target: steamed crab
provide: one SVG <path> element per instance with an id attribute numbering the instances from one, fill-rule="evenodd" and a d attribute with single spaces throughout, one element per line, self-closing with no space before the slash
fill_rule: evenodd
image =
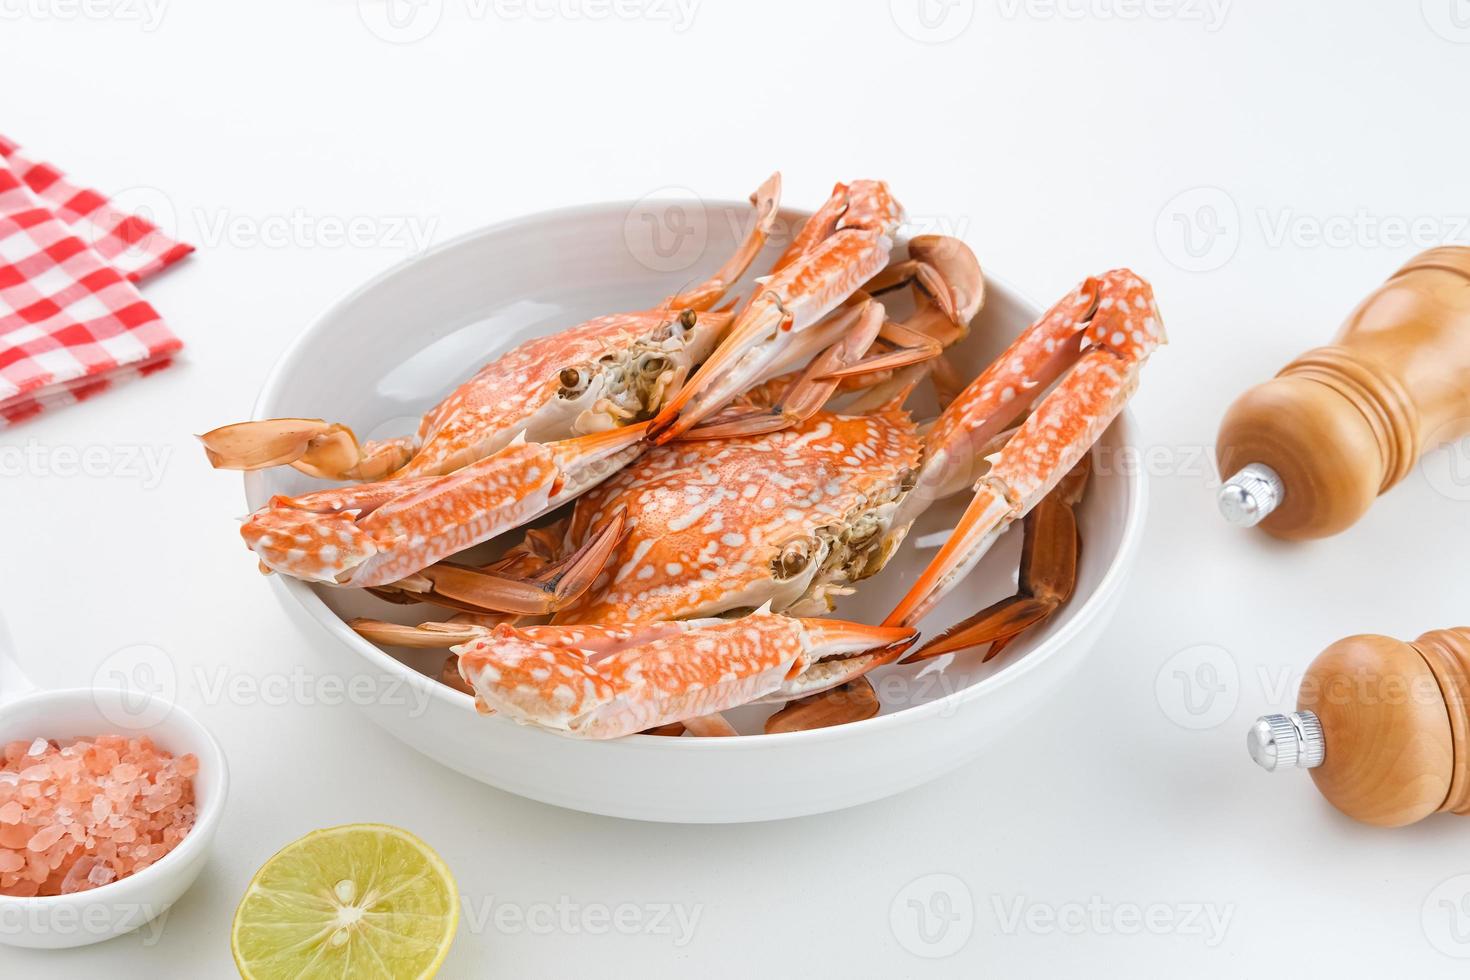
<path id="1" fill-rule="evenodd" d="M 945 286 L 943 271 L 915 258 L 896 271 L 885 272 L 901 209 L 881 181 L 838 184 L 828 202 L 802 229 L 745 306 L 733 313 L 712 310 L 764 244 L 774 211 L 778 180 L 772 177 L 753 197 L 759 219 L 735 257 L 709 281 L 671 297 L 653 311 L 604 318 L 522 345 L 484 368 L 426 415 L 417 438 L 361 446 L 347 428 L 318 420 L 280 419 L 226 426 L 202 436 L 214 466 L 245 469 L 287 464 L 314 475 L 372 482 L 272 500 L 246 520 L 241 534 L 264 568 L 322 584 L 392 590 L 413 598 L 456 597 L 477 606 L 529 614 L 555 611 L 585 587 L 616 536 L 613 527 L 552 570 L 445 565 L 440 560 L 543 516 L 601 482 L 640 455 L 649 445 L 685 434 L 747 388 L 819 361 L 835 374 L 810 377 L 794 397 L 803 405 L 848 375 L 898 370 L 936 355 L 941 343 L 928 333 L 873 322 L 868 299 L 853 294 L 876 277 L 880 288 L 912 280 L 957 321 L 956 293 Z M 749 424 L 771 428 L 770 417 Z"/>
<path id="2" fill-rule="evenodd" d="M 965 622 L 918 655 L 931 655 L 985 642 L 1002 644 L 1066 600 L 1078 542 L 1069 511 L 1085 484 L 1084 457 L 1136 387 L 1138 369 L 1165 336 L 1149 286 L 1124 268 L 1088 279 L 1049 310 L 950 403 L 924 432 L 898 407 L 913 378 L 908 366 L 886 378 L 888 401 L 865 415 L 840 415 L 810 408 L 844 379 L 890 370 L 870 357 L 834 371 L 808 369 L 770 408 L 757 404 L 714 419 L 720 438 L 662 445 L 580 500 L 566 524 L 535 538 L 512 562 L 537 549 L 552 563 L 579 553 L 616 526 L 621 538 L 588 589 L 543 626 L 525 628 L 473 619 L 414 628 L 356 622 L 365 635 L 383 642 L 455 646 L 458 673 L 484 707 L 562 734 L 606 738 L 684 721 L 719 730 L 718 712 L 752 701 L 812 696 L 849 683 L 908 648 L 914 625 L 974 566 L 1004 530 L 1030 513 L 1020 593 Z M 810 623 L 781 614 L 823 612 L 831 597 L 881 569 L 930 502 L 968 489 L 974 494 L 960 523 L 905 597 L 877 629 L 820 620 L 845 638 L 833 647 L 814 637 Z M 701 415 L 704 390 L 724 391 L 728 384 L 719 373 L 690 381 L 661 432 L 677 430 L 691 407 Z M 775 334 L 748 335 L 719 354 L 728 365 L 759 359 L 782 339 Z"/>

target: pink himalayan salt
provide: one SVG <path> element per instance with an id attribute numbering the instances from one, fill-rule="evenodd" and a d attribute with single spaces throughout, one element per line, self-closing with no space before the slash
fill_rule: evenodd
<path id="1" fill-rule="evenodd" d="M 199 767 L 194 755 L 175 757 L 155 746 L 147 736 L 102 735 L 63 743 L 41 739 L 6 743 L 0 753 L 0 895 L 23 896 L 66 894 L 98 887 L 142 870 L 170 852 L 191 831 L 196 815 L 192 779 Z"/>

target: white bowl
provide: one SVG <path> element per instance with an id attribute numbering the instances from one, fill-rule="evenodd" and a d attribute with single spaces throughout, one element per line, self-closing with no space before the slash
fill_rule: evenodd
<path id="1" fill-rule="evenodd" d="M 1060 612 L 987 666 L 968 655 L 937 671 L 895 666 L 873 676 L 885 706 L 879 717 L 826 730 L 720 739 L 635 736 L 606 743 L 574 740 L 474 712 L 470 698 L 427 679 L 445 656 L 397 650 L 393 656 L 356 635 L 343 620 L 361 614 L 407 622 L 444 618 L 434 606 L 393 606 L 354 590 L 317 587 L 273 575 L 276 594 L 310 634 L 333 670 L 354 681 L 368 716 L 400 739 L 447 766 L 501 789 L 558 806 L 619 817 L 674 822 L 742 822 L 818 813 L 879 799 L 935 778 L 984 751 L 992 735 L 1015 727 L 1094 646 L 1117 602 L 1141 535 L 1146 495 L 1144 478 L 1120 450 L 1133 442 L 1134 425 L 1126 412 L 1101 439 L 1093 481 L 1078 514 L 1084 540 L 1077 592 Z M 494 356 L 528 337 L 562 329 L 598 314 L 646 308 L 719 266 L 747 225 L 750 209 L 742 202 L 648 201 L 596 204 L 533 215 L 475 232 L 398 265 L 336 303 L 298 338 L 274 368 L 255 407 L 255 417 L 316 416 L 351 424 L 362 438 L 410 433 L 420 414 Z M 958 498 L 930 508 L 887 569 L 864 584 L 835 614 L 876 623 L 896 602 L 934 551 L 914 547 L 928 534 L 951 527 L 965 501 Z M 1038 314 L 1037 308 L 1004 283 L 988 276 L 988 299 L 969 337 L 952 355 L 963 370 L 977 372 Z M 1014 591 L 1020 533 L 1012 533 L 921 626 L 931 633 Z M 275 493 L 296 493 L 323 485 L 285 468 L 246 474 L 246 497 L 253 510 Z M 755 273 L 767 266 L 806 213 L 787 210 Z M 758 732 L 766 710 L 747 708 L 732 715 L 743 731 Z M 223 515 L 217 533 L 230 534 Z"/>
<path id="2" fill-rule="evenodd" d="M 172 851 L 144 870 L 95 889 L 66 895 L 27 898 L 0 896 L 0 943 L 42 949 L 70 948 L 103 941 L 139 928 L 168 909 L 190 887 L 204 865 L 226 800 L 228 776 L 224 757 L 217 742 L 199 722 L 178 706 L 143 692 L 101 688 L 59 690 L 28 695 L 0 707 L 0 743 L 39 737 L 61 739 L 102 734 L 147 735 L 161 748 L 175 755 L 194 753 L 200 764 L 194 780 L 197 814 L 195 826 Z"/>

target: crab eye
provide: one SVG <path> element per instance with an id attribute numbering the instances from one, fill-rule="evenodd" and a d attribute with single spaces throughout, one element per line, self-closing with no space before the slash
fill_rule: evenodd
<path id="1" fill-rule="evenodd" d="M 697 313 L 692 309 L 684 309 L 679 316 L 679 321 L 682 327 L 687 330 L 693 328 L 697 321 Z"/>
<path id="2" fill-rule="evenodd" d="M 559 394 L 563 397 L 573 397 L 585 389 L 587 380 L 583 373 L 575 368 L 568 367 L 561 370 L 559 374 L 559 380 L 561 387 Z"/>
<path id="3" fill-rule="evenodd" d="M 917 484 L 918 474 L 913 468 L 905 468 L 900 475 L 900 492 L 906 493 L 913 490 Z"/>
<path id="4" fill-rule="evenodd" d="M 810 549 L 808 543 L 803 540 L 788 543 L 777 557 L 772 564 L 775 577 L 779 580 L 788 579 L 800 574 L 806 569 L 810 561 Z"/>

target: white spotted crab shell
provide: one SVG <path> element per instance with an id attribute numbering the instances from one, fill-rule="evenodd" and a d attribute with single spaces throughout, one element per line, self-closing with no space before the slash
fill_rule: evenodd
<path id="1" fill-rule="evenodd" d="M 620 509 L 626 512 L 629 530 L 595 583 L 578 601 L 555 616 L 556 623 L 623 623 L 711 616 L 743 612 L 763 606 L 800 616 L 828 612 L 833 597 L 850 592 L 849 584 L 878 571 L 897 546 L 903 529 L 891 529 L 896 502 L 910 489 L 922 449 L 916 428 L 905 411 L 892 411 L 870 415 L 845 416 L 822 412 L 791 428 L 755 437 L 675 443 L 653 450 L 577 501 L 564 546 L 574 548 Z"/>

